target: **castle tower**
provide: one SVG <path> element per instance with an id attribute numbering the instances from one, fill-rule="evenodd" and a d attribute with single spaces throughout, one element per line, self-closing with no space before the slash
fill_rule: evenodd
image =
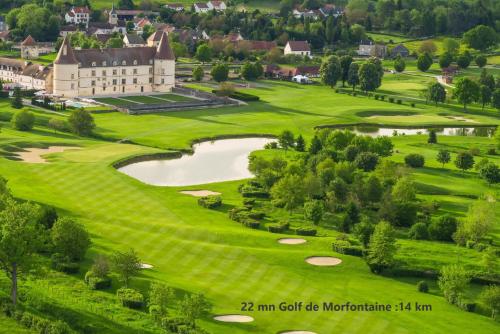
<path id="1" fill-rule="evenodd" d="M 114 25 L 116 25 L 118 22 L 118 16 L 116 11 L 114 7 L 114 3 L 113 2 L 112 7 L 108 15 L 108 23 Z"/>
<path id="2" fill-rule="evenodd" d="M 78 96 L 79 70 L 79 64 L 76 58 L 67 36 L 64 39 L 54 63 L 53 70 L 53 94 L 63 97 L 74 97 Z"/>
<path id="3" fill-rule="evenodd" d="M 158 92 L 162 92 L 171 91 L 175 84 L 175 56 L 169 44 L 168 37 L 166 33 L 162 31 L 162 35 L 158 45 L 154 60 L 154 85 L 153 90 Z"/>
<path id="4" fill-rule="evenodd" d="M 24 59 L 35 59 L 39 57 L 39 51 L 37 43 L 31 35 L 30 35 L 26 37 L 26 38 L 21 44 L 21 57 Z"/>

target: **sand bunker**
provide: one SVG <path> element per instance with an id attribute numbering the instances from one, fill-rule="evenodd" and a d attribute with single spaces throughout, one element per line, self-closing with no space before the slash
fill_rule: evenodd
<path id="1" fill-rule="evenodd" d="M 313 256 L 315 257 L 310 257 L 306 259 L 306 262 L 312 265 L 319 266 L 334 266 L 339 265 L 342 261 L 341 259 L 333 257 L 325 256 Z"/>
<path id="2" fill-rule="evenodd" d="M 278 333 L 280 334 L 316 334 L 315 332 L 307 331 L 297 330 L 299 331 L 293 330 L 295 331 L 288 331 Z"/>
<path id="3" fill-rule="evenodd" d="M 233 314 L 235 315 L 224 315 L 216 316 L 215 315 L 214 320 L 223 322 L 240 323 L 246 323 L 254 321 L 253 317 L 244 315 L 239 315 Z"/>
<path id="4" fill-rule="evenodd" d="M 143 263 L 141 265 L 142 270 L 143 269 L 152 269 L 153 267 L 154 266 L 149 264 Z"/>
<path id="5" fill-rule="evenodd" d="M 463 117 L 464 116 L 446 116 L 446 118 L 447 118 L 463 122 L 474 123 L 478 123 L 477 121 Z"/>
<path id="6" fill-rule="evenodd" d="M 185 190 L 187 191 L 180 191 L 180 193 L 193 196 L 196 197 L 201 197 L 215 195 L 220 195 L 221 193 L 208 190 L 195 190 L 189 191 Z"/>
<path id="7" fill-rule="evenodd" d="M 307 242 L 307 240 L 299 238 L 280 238 L 282 239 L 278 239 L 278 241 L 280 244 L 284 244 L 293 245 L 302 244 Z"/>
<path id="8" fill-rule="evenodd" d="M 43 155 L 54 153 L 60 153 L 66 150 L 76 149 L 80 149 L 79 147 L 65 146 L 52 146 L 43 149 L 39 148 L 29 148 L 23 149 L 26 151 L 20 152 L 16 152 L 17 157 L 22 161 L 30 163 L 48 163 L 42 156 Z"/>

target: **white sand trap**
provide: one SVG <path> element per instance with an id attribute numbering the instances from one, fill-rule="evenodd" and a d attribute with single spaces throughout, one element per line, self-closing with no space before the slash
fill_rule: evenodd
<path id="1" fill-rule="evenodd" d="M 474 123 L 478 123 L 477 121 L 463 117 L 464 116 L 449 116 L 445 117 L 447 118 L 463 122 Z"/>
<path id="2" fill-rule="evenodd" d="M 306 259 L 306 262 L 312 265 L 319 266 L 334 266 L 339 265 L 342 261 L 341 259 L 333 257 L 325 256 L 313 256 L 315 257 L 310 257 Z"/>
<path id="3" fill-rule="evenodd" d="M 16 154 L 22 161 L 30 163 L 48 163 L 42 156 L 47 154 L 56 153 L 60 153 L 66 150 L 76 149 L 80 149 L 80 147 L 64 146 L 51 146 L 45 149 L 37 148 L 27 148 L 22 152 L 17 152 Z"/>
<path id="4" fill-rule="evenodd" d="M 254 318 L 250 316 L 243 315 L 239 315 L 233 314 L 235 315 L 224 315 L 216 316 L 215 315 L 214 320 L 222 322 L 240 323 L 244 323 L 253 322 Z"/>
<path id="5" fill-rule="evenodd" d="M 189 191 L 185 190 L 187 191 L 180 191 L 180 193 L 193 196 L 196 197 L 201 197 L 215 195 L 221 195 L 221 193 L 208 190 L 197 190 Z"/>
<path id="6" fill-rule="evenodd" d="M 307 331 L 297 330 L 299 331 L 293 330 L 295 331 L 288 331 L 278 333 L 280 334 L 316 334 L 316 333 L 311 331 Z"/>
<path id="7" fill-rule="evenodd" d="M 153 265 L 145 263 L 143 263 L 140 265 L 142 269 L 152 269 L 153 267 Z"/>
<path id="8" fill-rule="evenodd" d="M 280 244 L 295 245 L 299 244 L 303 244 L 307 242 L 307 240 L 299 238 L 280 238 L 282 239 L 278 239 L 278 241 Z"/>

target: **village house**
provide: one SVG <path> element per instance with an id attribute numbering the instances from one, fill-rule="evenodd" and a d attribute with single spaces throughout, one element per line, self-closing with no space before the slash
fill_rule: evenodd
<path id="1" fill-rule="evenodd" d="M 37 64 L 32 64 L 31 62 L 9 58 L 2 58 L 0 60 L 0 77 L 5 86 L 18 87 L 25 89 L 47 90 L 47 88 L 51 89 L 52 83 L 52 72 L 49 67 Z"/>
<path id="2" fill-rule="evenodd" d="M 1 31 L 0 34 L 0 41 L 5 42 L 9 40 L 10 33 L 7 29 L 6 31 Z"/>
<path id="3" fill-rule="evenodd" d="M 165 8 L 177 11 L 177 12 L 184 11 L 185 9 L 184 5 L 179 3 L 172 3 L 164 5 L 164 9 Z"/>
<path id="4" fill-rule="evenodd" d="M 73 50 L 68 39 L 64 39 L 53 66 L 53 95 L 61 97 L 95 96 L 157 92 L 169 92 L 175 85 L 175 56 L 169 44 L 167 33 L 162 32 L 162 37 L 157 47 L 153 46 L 126 48 L 93 49 Z"/>
<path id="5" fill-rule="evenodd" d="M 90 21 L 90 16 L 91 10 L 87 7 L 72 7 L 65 15 L 65 22 L 69 24 L 82 25 L 86 26 L 87 28 Z"/>
<path id="6" fill-rule="evenodd" d="M 296 76 L 319 77 L 319 70 L 320 66 L 316 65 L 308 66 L 288 67 L 282 68 L 275 64 L 270 64 L 265 67 L 264 71 L 265 77 L 286 80 L 290 80 Z"/>
<path id="7" fill-rule="evenodd" d="M 407 57 L 411 54 L 410 53 L 409 49 L 404 46 L 403 44 L 399 44 L 393 48 L 392 49 L 390 53 L 392 58 L 394 58 L 398 56 L 399 55 L 402 57 Z"/>
<path id="8" fill-rule="evenodd" d="M 50 42 L 42 42 L 40 43 L 35 41 L 33 37 L 30 34 L 19 46 L 21 54 L 21 58 L 26 59 L 37 59 L 41 55 L 47 54 L 55 51 L 55 47 L 54 43 Z"/>
<path id="9" fill-rule="evenodd" d="M 232 43 L 236 43 L 244 40 L 243 36 L 238 32 L 232 32 L 224 36 L 223 40 L 226 42 Z"/>
<path id="10" fill-rule="evenodd" d="M 324 6 L 319 9 L 319 11 L 323 17 L 325 17 L 332 16 L 336 18 L 343 15 L 344 14 L 344 10 L 342 8 L 338 7 L 333 4 L 325 4 Z"/>
<path id="11" fill-rule="evenodd" d="M 309 10 L 305 9 L 295 8 L 292 12 L 293 16 L 297 18 L 310 18 L 316 20 L 318 19 L 321 13 L 317 10 Z"/>
<path id="12" fill-rule="evenodd" d="M 61 25 L 59 34 L 61 37 L 65 37 L 69 34 L 77 32 L 78 30 L 77 26 L 73 25 L 67 25 L 66 26 L 62 26 Z"/>
<path id="13" fill-rule="evenodd" d="M 167 33 L 167 35 L 175 31 L 176 29 L 174 25 L 163 23 L 153 23 L 154 30 L 157 31 L 163 31 Z"/>
<path id="14" fill-rule="evenodd" d="M 210 10 L 209 6 L 205 3 L 194 3 L 193 6 L 194 11 L 197 13 L 205 13 L 209 11 Z"/>
<path id="15" fill-rule="evenodd" d="M 208 0 L 207 5 L 209 9 L 209 10 L 224 11 L 228 8 L 227 7 L 226 4 L 222 1 L 209 1 Z"/>
<path id="16" fill-rule="evenodd" d="M 288 41 L 284 49 L 284 54 L 287 55 L 295 55 L 306 56 L 311 57 L 311 51 L 309 43 L 306 41 Z"/>
<path id="17" fill-rule="evenodd" d="M 152 25 L 152 23 L 148 18 L 144 17 L 145 18 L 136 18 L 134 24 L 134 29 L 137 34 L 142 34 L 146 25 Z"/>
<path id="18" fill-rule="evenodd" d="M 140 35 L 134 34 L 125 34 L 123 38 L 123 42 L 125 47 L 139 47 L 146 46 L 146 42 L 144 40 Z"/>
<path id="19" fill-rule="evenodd" d="M 370 40 L 366 41 L 361 41 L 359 45 L 358 51 L 358 55 L 363 56 L 374 56 L 379 58 L 383 58 L 386 56 L 387 52 L 387 46 L 386 46 L 382 44 L 378 44 Z"/>
<path id="20" fill-rule="evenodd" d="M 5 16 L 1 15 L 0 16 L 0 32 L 8 31 L 8 26 L 5 20 Z"/>

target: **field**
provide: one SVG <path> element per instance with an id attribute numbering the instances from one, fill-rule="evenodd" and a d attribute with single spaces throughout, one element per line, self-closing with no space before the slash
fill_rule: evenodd
<path id="1" fill-rule="evenodd" d="M 286 128 L 301 134 L 310 142 L 315 126 L 366 123 L 392 125 L 465 125 L 446 116 L 452 115 L 474 121 L 476 125 L 498 125 L 500 118 L 499 112 L 472 107 L 465 114 L 458 105 L 429 106 L 419 102 L 413 108 L 406 102 L 400 105 L 365 97 L 334 93 L 332 89 L 318 85 L 304 86 L 282 82 L 263 81 L 256 87 L 244 91 L 261 97 L 247 106 L 145 115 L 132 117 L 119 113 L 95 114 L 96 132 L 104 140 L 76 137 L 69 134 L 55 134 L 42 125 L 46 117 L 65 117 L 57 115 L 38 115 L 40 122 L 33 132 L 16 132 L 4 121 L 0 135 L 0 148 L 5 152 L 15 146 L 62 144 L 81 147 L 83 149 L 50 155 L 48 164 L 32 164 L 0 158 L 0 174 L 9 180 L 9 185 L 16 197 L 53 205 L 61 212 L 77 217 L 92 233 L 93 245 L 85 265 L 89 266 L 93 255 L 134 247 L 144 262 L 155 266 L 131 281 L 131 286 L 145 292 L 150 280 L 159 280 L 175 288 L 178 297 L 187 292 L 204 292 L 213 306 L 212 314 L 241 313 L 253 316 L 255 321 L 249 324 L 222 324 L 205 317 L 200 322 L 201 326 L 216 334 L 273 333 L 291 329 L 310 330 L 319 333 L 495 333 L 499 324 L 482 315 L 464 312 L 446 302 L 433 282 L 429 294 L 417 293 L 415 286 L 416 279 L 378 276 L 371 273 L 363 260 L 357 257 L 336 254 L 344 263 L 334 268 L 311 267 L 303 261 L 311 255 L 331 255 L 335 231 L 325 231 L 322 237 L 308 238 L 308 244 L 296 246 L 279 245 L 276 241 L 279 235 L 246 228 L 229 220 L 225 210 L 242 202 L 237 188 L 241 181 L 218 183 L 193 187 L 157 187 L 145 185 L 115 170 L 111 165 L 118 160 L 135 155 L 162 152 L 167 149 L 187 149 L 195 139 L 231 135 L 254 134 L 278 134 Z M 487 193 L 497 198 L 500 186 L 489 187 L 473 172 L 461 173 L 449 164 L 445 169 L 435 162 L 436 151 L 443 146 L 453 151 L 471 147 L 495 147 L 494 139 L 479 137 L 440 137 L 437 145 L 426 144 L 426 136 L 395 136 L 396 153 L 390 159 L 400 162 L 407 153 L 417 151 L 425 156 L 428 164 L 414 173 L 415 181 L 422 186 L 418 197 L 442 202 L 440 210 L 462 216 L 474 197 Z M 146 313 L 120 308 L 111 292 L 88 291 L 82 283 L 83 271 L 68 278 L 54 272 L 20 283 L 34 290 L 42 297 L 77 313 L 79 321 L 105 328 L 105 333 L 160 333 Z M 241 312 L 242 303 L 268 304 L 291 303 L 296 301 L 320 303 L 332 301 L 337 302 L 393 304 L 408 302 L 432 305 L 432 312 Z M 411 261 L 420 267 L 436 268 L 459 260 L 468 267 L 473 269 L 479 265 L 481 254 L 474 250 L 457 247 L 453 244 L 399 239 L 398 259 Z M 414 80 L 412 76 L 391 77 L 387 74 L 382 89 L 386 94 L 414 96 L 427 81 L 425 77 Z M 206 189 L 221 192 L 225 205 L 223 210 L 208 210 L 196 205 L 196 198 L 179 194 L 184 189 Z M 0 333 L 12 333 L 8 320 L 0 317 Z M 0 102 L 2 121 L 12 111 L 5 100 Z M 499 242 L 500 226 L 497 221 L 492 237 Z M 468 293 L 472 298 L 478 293 L 479 287 L 473 285 Z M 488 156 L 491 160 L 500 163 L 499 156 Z M 0 279 L 1 286 L 6 290 L 6 279 Z M 122 139 L 129 139 L 127 144 L 116 143 Z M 150 100 L 148 96 L 140 96 L 140 101 Z"/>
<path id="2" fill-rule="evenodd" d="M 193 99 L 191 98 L 175 94 L 154 94 L 156 95 L 125 96 L 117 98 L 111 97 L 95 98 L 96 101 L 119 107 L 122 106 L 138 104 L 163 104 L 171 102 L 184 102 L 193 101 Z"/>

